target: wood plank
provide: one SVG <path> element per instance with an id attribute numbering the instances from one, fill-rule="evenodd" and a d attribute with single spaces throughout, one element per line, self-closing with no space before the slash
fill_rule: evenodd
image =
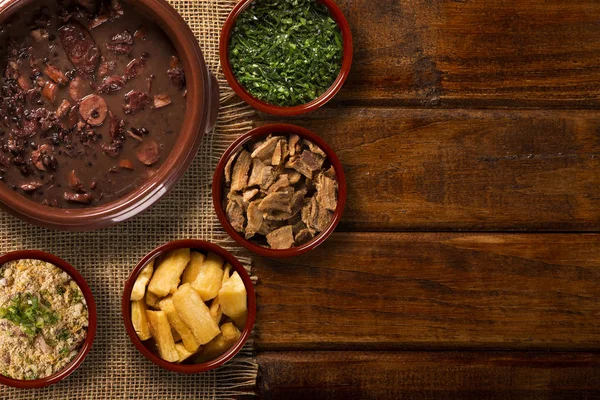
<path id="1" fill-rule="evenodd" d="M 257 286 L 258 304 L 255 345 L 262 350 L 313 350 L 342 349 L 371 350 L 408 349 L 508 349 L 600 350 L 600 234 L 467 234 L 445 233 L 334 233 L 322 246 L 302 256 L 291 259 L 254 258 L 253 271 L 259 278 Z"/>
<path id="2" fill-rule="evenodd" d="M 512 231 L 531 230 L 554 231 L 599 231 L 600 225 L 600 116 L 589 111 L 422 110 L 385 108 L 350 108 L 326 109 L 289 121 L 312 130 L 323 137 L 333 148 L 342 162 L 348 183 L 348 200 L 340 230 L 443 230 Z M 275 122 L 275 118 L 261 115 L 260 123 Z"/>
<path id="3" fill-rule="evenodd" d="M 595 0 L 562 1 L 558 0 L 499 0 L 477 1 L 443 0 L 430 1 L 416 0 L 338 0 L 339 4 L 349 21 L 353 34 L 355 54 L 353 68 L 346 84 L 335 101 L 353 103 L 362 102 L 431 107 L 527 107 L 598 108 L 600 104 L 600 20 L 600 8 Z"/>
<path id="4" fill-rule="evenodd" d="M 266 400 L 323 399 L 333 400 L 370 399 L 463 399 L 467 400 L 478 399 L 591 399 L 600 397 L 600 353 L 558 353 L 494 352 L 490 353 L 472 352 L 290 352 L 279 353 L 267 352 L 258 355 L 259 373 L 259 397 Z"/>

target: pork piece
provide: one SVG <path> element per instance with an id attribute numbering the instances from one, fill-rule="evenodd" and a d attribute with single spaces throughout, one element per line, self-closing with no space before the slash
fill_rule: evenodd
<path id="1" fill-rule="evenodd" d="M 88 29 L 91 30 L 103 24 L 108 21 L 109 21 L 110 17 L 106 14 L 102 14 L 95 17 L 91 20 L 90 21 L 88 25 Z"/>
<path id="2" fill-rule="evenodd" d="M 312 179 L 314 174 L 321 168 L 324 162 L 324 158 L 308 150 L 304 150 L 300 156 L 295 156 L 290 159 L 290 161 L 285 165 L 296 170 L 308 178 Z"/>
<path id="3" fill-rule="evenodd" d="M 228 201 L 226 209 L 226 214 L 229 221 L 233 228 L 238 232 L 244 232 L 245 219 L 244 215 L 244 211 L 242 207 L 238 203 L 233 201 Z"/>
<path id="4" fill-rule="evenodd" d="M 232 167 L 235 160 L 239 154 L 242 150 L 242 148 L 240 147 L 231 155 L 225 166 L 224 175 L 225 173 L 225 179 L 226 183 L 230 183 L 231 179 L 231 177 Z"/>
<path id="5" fill-rule="evenodd" d="M 290 186 L 290 183 L 287 175 L 283 174 L 278 176 L 277 180 L 268 188 L 267 193 L 272 193 L 288 187 Z"/>
<path id="6" fill-rule="evenodd" d="M 93 195 L 89 193 L 80 193 L 64 192 L 64 200 L 69 202 L 83 204 L 90 204 L 93 200 Z"/>
<path id="7" fill-rule="evenodd" d="M 58 118 L 62 118 L 68 114 L 71 108 L 71 103 L 67 100 L 66 99 L 61 102 L 55 113 Z"/>
<path id="8" fill-rule="evenodd" d="M 139 161 L 148 166 L 150 166 L 157 162 L 160 158 L 159 153 L 159 149 L 158 145 L 155 141 L 151 139 L 147 139 L 145 143 L 142 144 L 136 153 L 136 155 Z"/>
<path id="9" fill-rule="evenodd" d="M 125 69 L 124 74 L 123 76 L 125 80 L 130 80 L 137 76 L 142 70 L 145 65 L 145 58 L 133 58 L 127 65 Z"/>
<path id="10" fill-rule="evenodd" d="M 79 121 L 79 105 L 75 105 L 70 108 L 70 109 L 67 115 L 67 118 L 65 123 L 67 127 L 67 128 L 72 129 L 76 126 Z"/>
<path id="11" fill-rule="evenodd" d="M 178 67 L 176 68 L 172 68 L 167 71 L 167 73 L 173 85 L 179 89 L 183 89 L 186 85 L 186 82 L 185 73 L 183 69 Z"/>
<path id="12" fill-rule="evenodd" d="M 294 156 L 297 152 L 298 154 L 300 153 L 296 150 L 300 148 L 299 144 L 300 140 L 299 136 L 295 134 L 291 134 L 289 137 L 288 142 L 289 152 L 290 156 Z"/>
<path id="13" fill-rule="evenodd" d="M 43 183 L 39 181 L 32 181 L 20 185 L 20 187 L 23 191 L 28 192 L 32 192 L 43 186 Z"/>
<path id="14" fill-rule="evenodd" d="M 56 99 L 56 95 L 58 91 L 58 87 L 55 83 L 48 81 L 44 86 L 42 90 L 42 96 L 43 96 L 47 99 L 53 104 L 55 103 Z"/>
<path id="15" fill-rule="evenodd" d="M 239 155 L 236 160 L 234 165 L 231 180 L 231 191 L 240 191 L 247 187 L 248 181 L 248 173 L 250 169 L 251 161 L 250 154 L 244 149 Z"/>
<path id="16" fill-rule="evenodd" d="M 259 209 L 268 213 L 271 213 L 275 211 L 281 211 L 285 212 L 290 213 L 292 212 L 291 203 L 291 193 L 287 191 L 277 192 L 271 193 L 264 197 L 259 206 Z"/>
<path id="17" fill-rule="evenodd" d="M 37 169 L 41 171 L 45 171 L 46 169 L 43 162 L 43 157 L 49 154 L 51 154 L 52 150 L 50 146 L 44 143 L 31 153 L 31 160 L 33 164 Z"/>
<path id="18" fill-rule="evenodd" d="M 97 95 L 91 94 L 82 99 L 79 108 L 79 112 L 83 120 L 90 125 L 95 126 L 100 126 L 104 121 L 106 117 L 108 109 L 106 104 L 103 98 Z"/>
<path id="19" fill-rule="evenodd" d="M 326 155 L 324 151 L 319 147 L 312 142 L 306 139 L 301 139 L 301 144 L 306 146 L 312 152 L 326 159 Z"/>
<path id="20" fill-rule="evenodd" d="M 294 243 L 294 239 L 291 225 L 287 225 L 278 229 L 277 229 L 266 235 L 266 238 L 268 243 L 272 249 L 287 249 L 292 247 Z"/>
<path id="21" fill-rule="evenodd" d="M 133 37 L 129 31 L 126 30 L 122 32 L 113 36 L 110 42 L 106 44 L 107 49 L 116 53 L 116 54 L 127 55 L 132 51 Z"/>
<path id="22" fill-rule="evenodd" d="M 84 80 L 80 77 L 76 76 L 77 77 L 73 78 L 69 84 L 69 94 L 73 101 L 78 101 L 85 96 L 90 93 L 90 89 Z"/>
<path id="23" fill-rule="evenodd" d="M 116 75 L 111 75 L 113 76 L 108 76 L 104 78 L 97 91 L 100 94 L 113 94 L 117 92 L 123 88 L 125 84 L 125 80 L 121 77 Z"/>
<path id="24" fill-rule="evenodd" d="M 109 144 L 101 144 L 101 148 L 104 153 L 110 157 L 114 158 L 118 157 L 122 148 L 122 143 L 119 141 L 113 141 Z"/>
<path id="25" fill-rule="evenodd" d="M 315 184 L 317 192 L 315 197 L 318 203 L 326 209 L 331 211 L 335 211 L 337 204 L 337 182 L 321 173 L 317 175 L 315 180 Z"/>
<path id="26" fill-rule="evenodd" d="M 288 144 L 287 140 L 283 139 L 276 144 L 272 157 L 271 162 L 272 166 L 278 166 L 286 161 L 289 155 Z"/>
<path id="27" fill-rule="evenodd" d="M 49 34 L 47 29 L 39 28 L 31 31 L 30 30 L 30 35 L 36 42 L 40 42 L 49 38 Z"/>
<path id="28" fill-rule="evenodd" d="M 134 114 L 144 109 L 146 105 L 150 104 L 151 100 L 150 96 L 146 92 L 142 92 L 138 90 L 132 90 L 126 94 L 124 99 L 126 104 L 123 107 L 124 112 L 127 114 Z"/>
<path id="29" fill-rule="evenodd" d="M 248 220 L 245 232 L 245 238 L 249 239 L 255 235 L 260 229 L 263 223 L 263 216 L 264 212 L 258 208 L 261 201 L 261 199 L 250 202 L 247 209 L 247 216 Z"/>
<path id="30" fill-rule="evenodd" d="M 161 108 L 171 104 L 171 99 L 168 94 L 157 94 L 159 95 L 154 95 L 153 104 L 155 109 L 156 108 Z"/>
<path id="31" fill-rule="evenodd" d="M 4 73 L 5 78 L 9 79 L 16 80 L 18 79 L 20 75 L 19 66 L 19 62 L 14 60 L 10 60 L 7 64 Z"/>
<path id="32" fill-rule="evenodd" d="M 118 164 L 119 166 L 120 167 L 126 169 L 131 170 L 135 169 L 134 168 L 133 162 L 128 159 L 120 159 Z"/>
<path id="33" fill-rule="evenodd" d="M 331 221 L 333 216 L 333 213 L 320 206 L 315 197 L 309 199 L 311 200 L 306 201 L 302 208 L 302 220 L 308 228 L 312 229 L 317 232 L 323 231 Z"/>
<path id="34" fill-rule="evenodd" d="M 84 26 L 75 21 L 70 21 L 59 29 L 58 33 L 63 47 L 68 58 L 78 71 L 85 76 L 91 77 L 95 71 L 100 59 L 100 51 L 94 40 Z"/>
<path id="35" fill-rule="evenodd" d="M 279 141 L 283 139 L 279 136 L 275 136 L 265 140 L 261 143 L 257 144 L 257 146 L 254 150 L 251 155 L 252 158 L 257 158 L 264 162 L 268 161 L 269 164 L 272 158 L 275 148 Z"/>
<path id="36" fill-rule="evenodd" d="M 17 82 L 18 86 L 24 91 L 29 91 L 27 90 L 31 89 L 31 86 L 27 78 L 26 79 L 23 75 L 19 75 Z"/>
<path id="37" fill-rule="evenodd" d="M 298 245 L 298 246 L 308 242 L 309 241 L 315 236 L 313 232 L 309 229 L 305 228 L 300 231 L 294 236 L 295 244 Z"/>
<path id="38" fill-rule="evenodd" d="M 143 26 L 141 27 L 135 31 L 134 35 L 134 39 L 141 40 L 146 40 L 147 33 L 147 29 Z"/>
<path id="39" fill-rule="evenodd" d="M 70 187 L 78 192 L 85 192 L 85 188 L 83 183 L 81 179 L 77 176 L 75 170 L 72 170 L 69 175 L 68 179 Z"/>
<path id="40" fill-rule="evenodd" d="M 50 64 L 47 64 L 44 70 L 44 74 L 46 75 L 56 83 L 58 84 L 65 85 L 69 82 L 66 76 L 62 71 Z"/>
<path id="41" fill-rule="evenodd" d="M 105 57 L 101 57 L 101 61 L 100 65 L 98 69 L 98 74 L 97 72 L 98 77 L 102 77 L 108 75 L 109 72 L 113 71 L 116 67 L 116 62 L 114 61 L 108 61 L 103 58 Z M 125 79 L 127 79 L 126 76 Z"/>
<path id="42" fill-rule="evenodd" d="M 124 140 L 124 130 L 125 122 L 116 116 L 110 111 L 108 113 L 110 118 L 109 133 L 112 140 Z"/>

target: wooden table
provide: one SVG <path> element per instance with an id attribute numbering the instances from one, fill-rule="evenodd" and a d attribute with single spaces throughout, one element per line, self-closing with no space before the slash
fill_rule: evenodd
<path id="1" fill-rule="evenodd" d="M 497 399 L 600 398 L 600 69 L 600 3 L 596 0 L 338 0 L 353 30 L 355 59 L 350 77 L 339 95 L 322 110 L 287 121 L 315 130 L 338 152 L 349 184 L 348 200 L 343 220 L 331 238 L 319 248 L 297 259 L 255 259 L 259 310 L 255 336 L 260 369 L 258 394 L 267 399 Z M 260 115 L 260 124 L 282 120 Z"/>

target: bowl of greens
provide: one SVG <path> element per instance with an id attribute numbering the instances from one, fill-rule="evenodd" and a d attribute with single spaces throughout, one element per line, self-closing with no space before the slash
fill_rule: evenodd
<path id="1" fill-rule="evenodd" d="M 287 116 L 300 114 L 317 109 L 334 97 L 341 88 L 349 73 L 352 61 L 352 39 L 349 25 L 339 7 L 331 0 L 241 0 L 230 13 L 223 27 L 220 39 L 220 59 L 227 82 L 243 100 L 260 111 L 275 115 Z"/>

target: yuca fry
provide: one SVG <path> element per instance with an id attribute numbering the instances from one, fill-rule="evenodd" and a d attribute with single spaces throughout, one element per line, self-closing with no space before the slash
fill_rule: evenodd
<path id="1" fill-rule="evenodd" d="M 230 272 L 232 268 L 231 264 L 227 263 L 224 268 L 222 282 L 222 286 L 230 277 Z"/>
<path id="2" fill-rule="evenodd" d="M 224 353 L 234 344 L 235 344 L 241 335 L 241 332 L 231 323 L 226 323 L 221 326 L 221 333 L 210 342 L 204 346 L 195 361 L 198 362 L 203 362 L 215 359 L 216 358 Z"/>
<path id="3" fill-rule="evenodd" d="M 246 289 L 242 280 L 237 271 L 236 270 L 220 289 L 218 295 L 222 312 L 234 320 L 241 318 L 247 313 L 247 296 Z"/>
<path id="4" fill-rule="evenodd" d="M 177 342 L 176 344 L 175 342 L 175 347 L 179 355 L 179 358 L 178 362 L 182 362 L 194 354 L 193 352 L 189 352 L 186 348 L 181 342 Z"/>
<path id="5" fill-rule="evenodd" d="M 194 289 L 199 293 L 203 301 L 207 301 L 213 299 L 217 294 L 220 288 L 223 277 L 223 260 L 217 255 L 209 252 L 195 280 L 191 284 Z"/>
<path id="6" fill-rule="evenodd" d="M 171 326 L 180 336 L 187 350 L 195 353 L 200 345 L 195 338 L 192 332 L 179 316 L 174 307 L 172 297 L 169 296 L 159 302 L 160 309 L 165 312 Z"/>
<path id="7" fill-rule="evenodd" d="M 147 309 L 145 302 L 142 299 L 137 301 L 131 301 L 131 318 L 133 327 L 139 338 L 143 341 L 150 339 L 151 335 L 146 313 Z"/>
<path id="8" fill-rule="evenodd" d="M 177 331 L 171 326 L 171 331 L 174 341 L 177 342 L 181 341 L 181 337 Z"/>
<path id="9" fill-rule="evenodd" d="M 216 323 L 219 324 L 222 317 L 222 311 L 221 311 L 219 298 L 218 296 L 213 299 L 213 300 L 210 307 L 209 308 L 210 313 Z"/>
<path id="10" fill-rule="evenodd" d="M 154 269 L 154 258 L 144 267 L 138 276 L 136 280 L 132 289 L 131 296 L 131 300 L 134 301 L 140 300 L 144 297 L 146 290 L 146 286 L 152 276 Z"/>
<path id="11" fill-rule="evenodd" d="M 167 361 L 176 362 L 179 360 L 179 354 L 175 347 L 175 342 L 171 333 L 171 329 L 166 314 L 162 311 L 147 311 L 147 315 L 152 335 L 156 342 L 159 352 L 160 357 Z"/>
<path id="12" fill-rule="evenodd" d="M 154 309 L 159 309 L 159 305 L 158 304 L 161 299 L 162 298 L 148 291 L 145 297 L 145 301 L 146 305 Z"/>
<path id="13" fill-rule="evenodd" d="M 176 291 L 180 281 L 181 276 L 186 266 L 190 260 L 190 251 L 189 247 L 184 249 L 177 249 L 168 253 L 156 268 L 148 286 L 148 291 L 154 293 L 160 297 L 164 297 L 167 295 Z"/>
<path id="14" fill-rule="evenodd" d="M 178 315 L 190 329 L 195 337 L 198 343 L 202 345 L 207 343 L 220 333 L 219 327 L 213 319 L 207 306 L 199 295 L 192 287 L 189 283 L 181 286 L 172 296 L 173 304 Z"/>
<path id="15" fill-rule="evenodd" d="M 194 281 L 197 277 L 206 257 L 204 254 L 194 251 L 192 251 L 190 261 L 186 267 L 182 275 L 181 284 L 190 283 Z"/>

